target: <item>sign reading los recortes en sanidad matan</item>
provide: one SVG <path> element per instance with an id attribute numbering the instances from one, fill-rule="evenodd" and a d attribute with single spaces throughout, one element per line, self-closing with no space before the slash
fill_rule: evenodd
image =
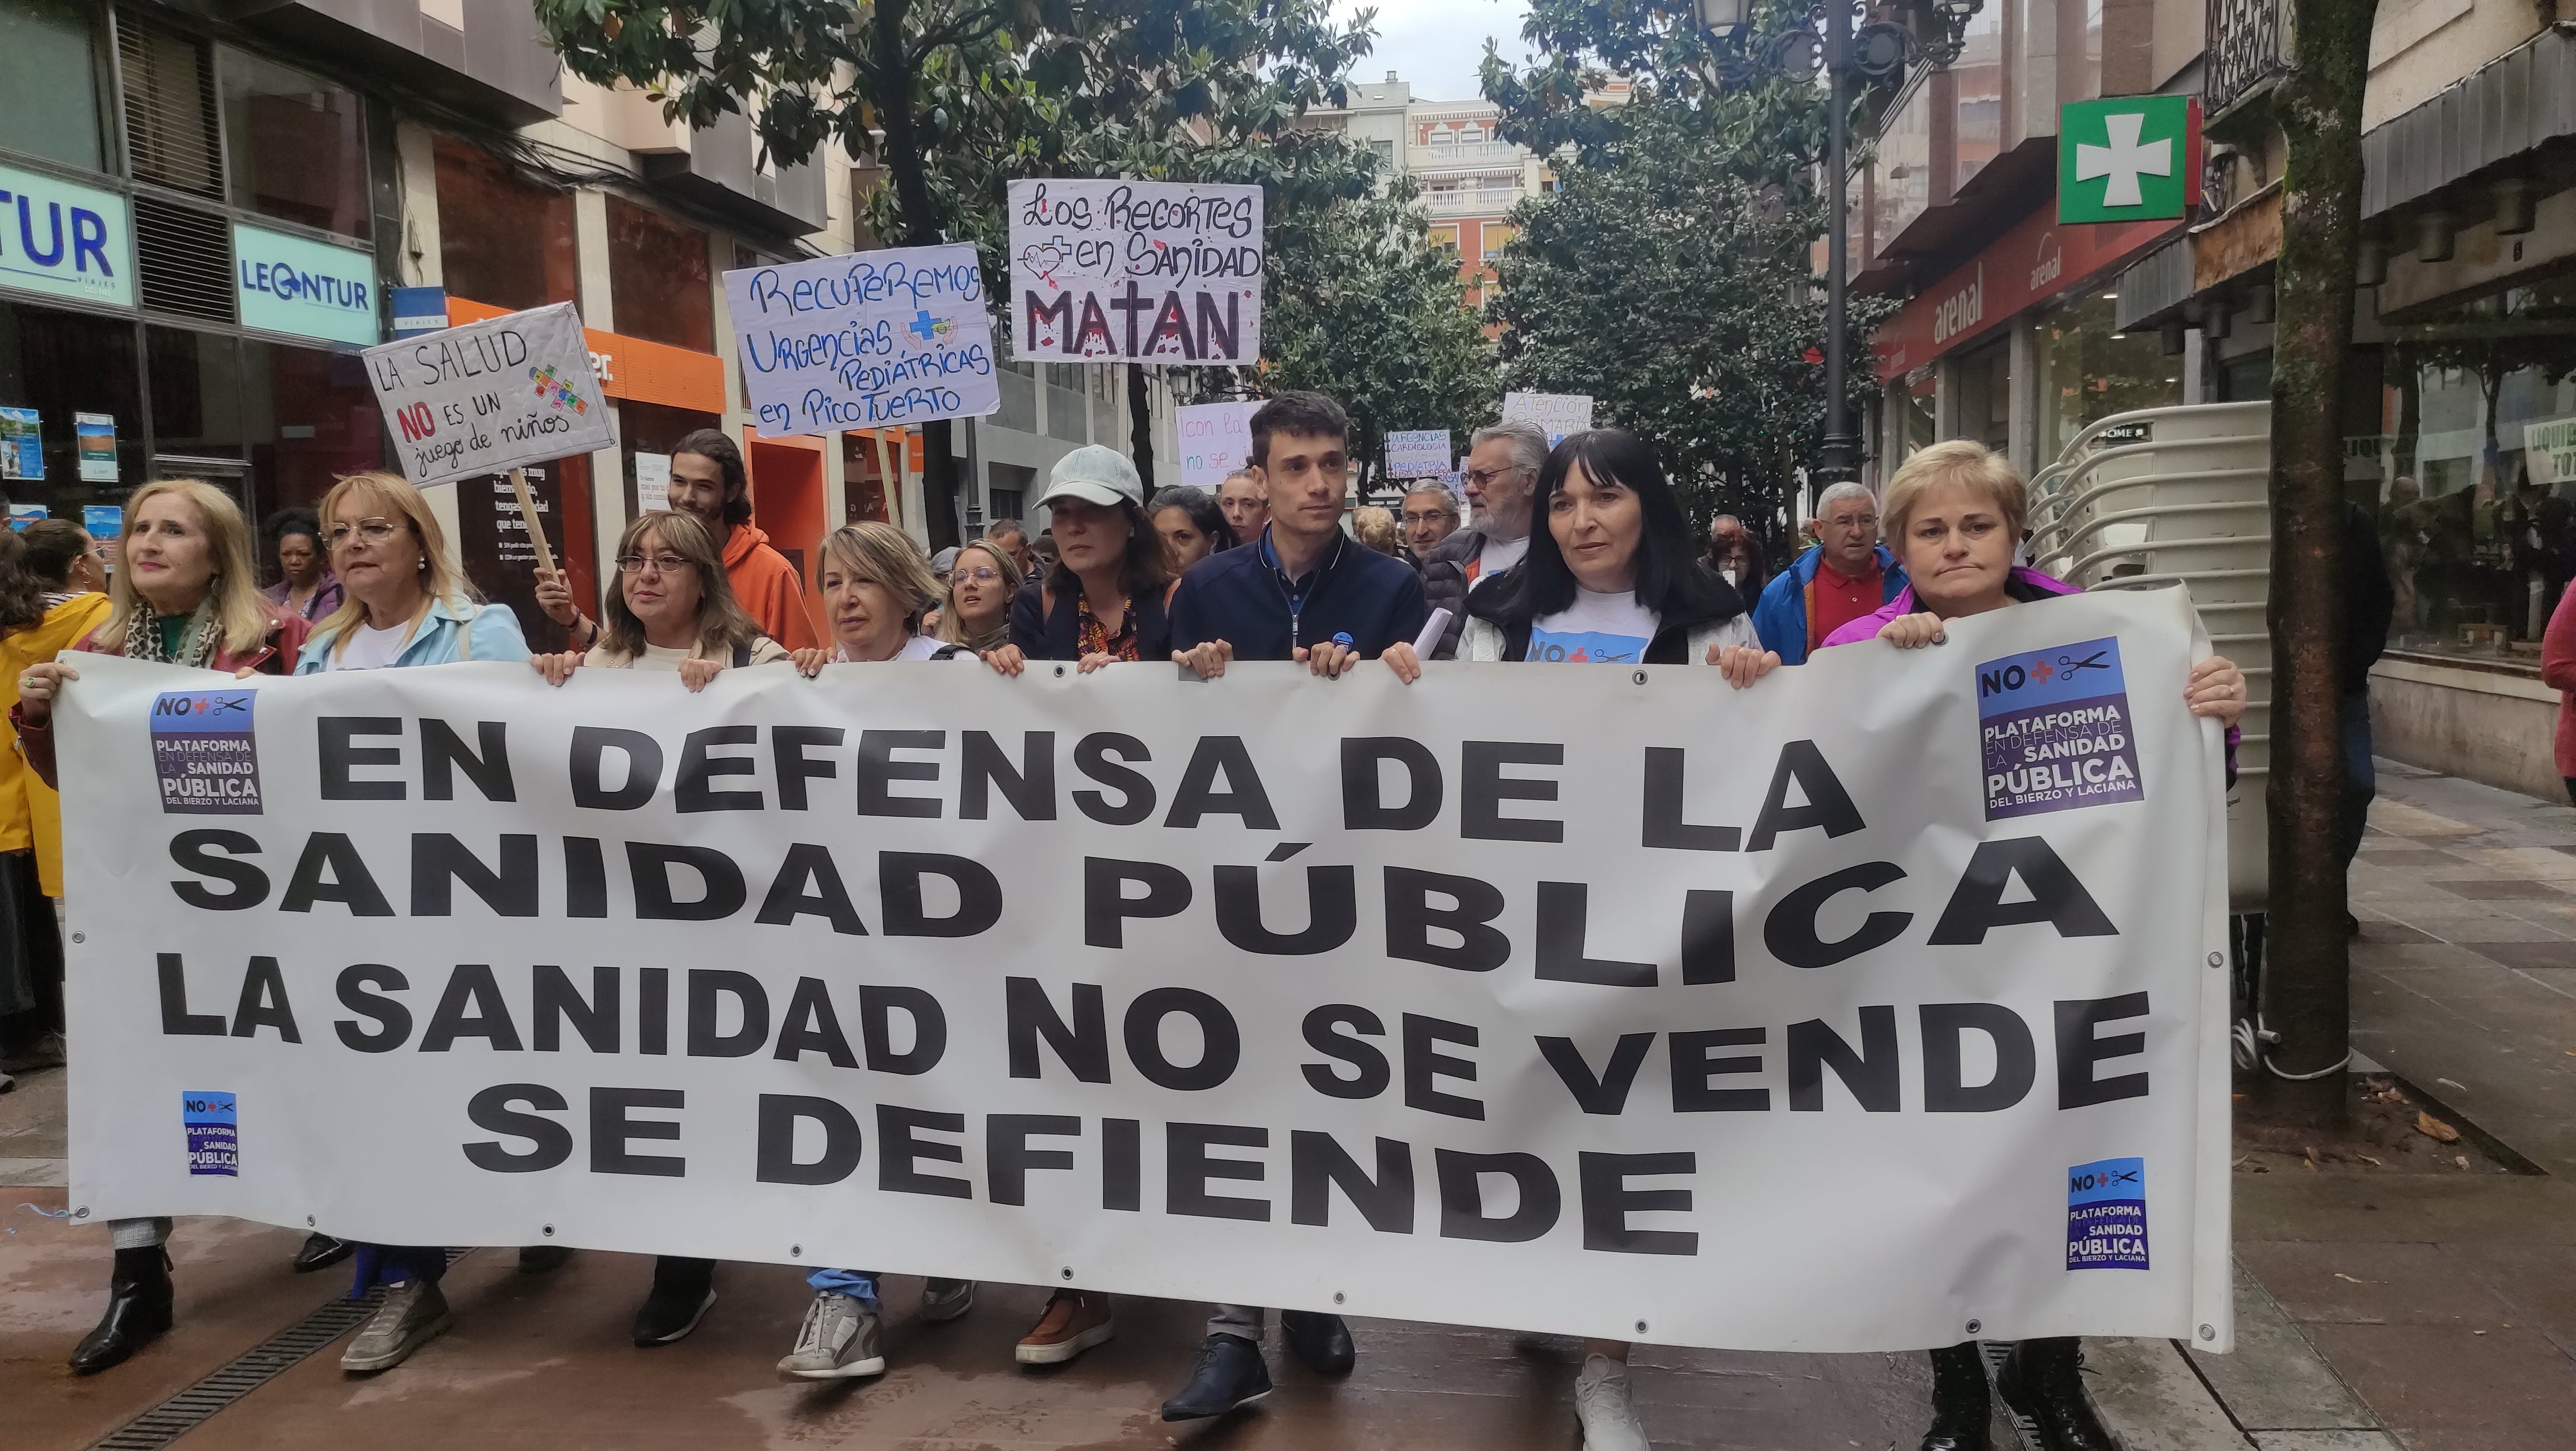
<path id="1" fill-rule="evenodd" d="M 612 446 L 614 435 L 578 313 L 565 302 L 371 347 L 363 352 L 371 383 L 394 435 L 396 459 L 406 480 L 420 486 L 480 475 Z"/>
<path id="2" fill-rule="evenodd" d="M 876 251 L 726 272 L 724 282 L 746 393 L 763 435 L 816 434 L 991 414 L 1001 406 L 982 268 L 972 245 L 954 245 Z"/>
<path id="3" fill-rule="evenodd" d="M 1250 364 L 1259 360 L 1261 288 L 1264 267 L 1263 194 L 1260 186 L 1050 179 L 1013 181 L 1008 188 L 1014 360 Z"/>

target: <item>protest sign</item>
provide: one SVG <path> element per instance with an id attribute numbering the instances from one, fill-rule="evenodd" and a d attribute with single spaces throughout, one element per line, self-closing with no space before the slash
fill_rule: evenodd
<path id="1" fill-rule="evenodd" d="M 1508 392 L 1505 397 L 1500 417 L 1506 422 L 1524 420 L 1535 422 L 1547 431 L 1551 448 L 1568 434 L 1590 429 L 1593 400 L 1590 396 L 1523 392 Z"/>
<path id="2" fill-rule="evenodd" d="M 1256 399 L 1181 406 L 1175 412 L 1184 485 L 1215 491 L 1226 477 L 1245 466 L 1249 460 L 1251 416 L 1262 406 L 1264 400 Z"/>
<path id="3" fill-rule="evenodd" d="M 395 457 L 405 479 L 419 487 L 614 446 L 611 423 L 576 309 L 566 302 L 367 348 L 362 353 L 378 399 L 395 435 Z"/>
<path id="4" fill-rule="evenodd" d="M 1014 360 L 1254 364 L 1260 356 L 1259 324 L 1264 253 L 1262 190 L 1259 186 L 1048 179 L 1012 181 L 1008 193 Z"/>
<path id="5" fill-rule="evenodd" d="M 746 391 L 761 434 L 773 437 L 988 415 L 1001 406 L 982 269 L 971 244 L 866 252 L 727 272 L 723 278 Z"/>
<path id="6" fill-rule="evenodd" d="M 1413 478 L 1448 474 L 1454 467 L 1449 431 L 1443 430 L 1390 431 L 1385 435 L 1386 471 L 1392 478 Z"/>
<path id="7" fill-rule="evenodd" d="M 1952 622 L 1946 649 L 1840 648 L 1740 692 L 1706 668 L 1434 665 L 1409 689 L 1374 663 L 1336 682 L 1278 662 L 1183 682 L 1167 664 L 1002 676 L 937 664 L 730 670 L 696 695 L 665 674 L 586 670 L 556 690 L 521 663 L 243 680 L 95 656 L 60 705 L 70 917 L 72 1211 L 82 1219 L 212 1213 L 394 1244 L 549 1244 L 955 1276 L 1703 1346 L 1854 1352 L 2062 1334 L 2229 1340 L 2227 953 L 2220 732 L 2182 709 L 2197 633 L 2180 590 L 2067 597 Z M 2024 717 L 2037 661 L 2080 651 L 2120 670 Z M 189 1106 L 230 1096 L 220 1173 L 191 1158 Z"/>

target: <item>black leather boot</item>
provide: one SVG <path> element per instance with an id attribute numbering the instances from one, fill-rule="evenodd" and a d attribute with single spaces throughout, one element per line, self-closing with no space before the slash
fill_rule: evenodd
<path id="1" fill-rule="evenodd" d="M 1991 1402 L 1988 1382 L 1978 1343 L 1972 1341 L 1928 1352 L 1933 1373 L 1933 1421 L 1920 1443 L 1920 1451 L 1990 1451 Z"/>
<path id="2" fill-rule="evenodd" d="M 91 1375 L 125 1361 L 140 1347 L 169 1330 L 172 1324 L 173 1289 L 166 1252 L 161 1246 L 116 1250 L 108 1306 L 99 1324 L 76 1345 L 69 1362 L 74 1374 Z"/>
<path id="3" fill-rule="evenodd" d="M 2041 1451 L 2119 1451 L 2119 1442 L 2103 1424 L 2082 1383 L 2079 1341 L 2072 1337 L 2026 1340 L 2016 1344 L 1997 1373 L 1996 1387 L 2008 1408 L 2036 1424 Z"/>

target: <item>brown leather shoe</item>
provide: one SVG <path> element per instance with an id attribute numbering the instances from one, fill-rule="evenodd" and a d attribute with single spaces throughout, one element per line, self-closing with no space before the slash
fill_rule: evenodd
<path id="1" fill-rule="evenodd" d="M 1036 1327 L 1019 1342 L 1015 1352 L 1018 1363 L 1038 1365 L 1063 1363 L 1114 1337 L 1116 1327 L 1109 1296 L 1105 1293 L 1059 1290 L 1052 1296 Z"/>

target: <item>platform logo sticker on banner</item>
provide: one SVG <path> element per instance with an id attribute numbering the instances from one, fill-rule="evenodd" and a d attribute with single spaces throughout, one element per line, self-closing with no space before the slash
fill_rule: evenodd
<path id="1" fill-rule="evenodd" d="M 2069 1170 L 2067 1265 L 2068 1270 L 2106 1268 L 2147 1270 L 2149 1265 L 2143 1157 L 2098 1160 Z"/>
<path id="2" fill-rule="evenodd" d="M 1985 662 L 1976 668 L 1987 820 L 2144 799 L 2117 638 L 2101 638 Z"/>
<path id="3" fill-rule="evenodd" d="M 183 1125 L 187 1141 L 189 1175 L 238 1177 L 237 1105 L 234 1093 L 224 1092 L 189 1091 L 182 1094 Z"/>
<path id="4" fill-rule="evenodd" d="M 255 691 L 219 690 L 199 692 L 167 692 L 155 697 L 150 719 L 150 734 L 164 813 L 223 814 L 259 814 L 262 810 L 254 726 Z"/>

